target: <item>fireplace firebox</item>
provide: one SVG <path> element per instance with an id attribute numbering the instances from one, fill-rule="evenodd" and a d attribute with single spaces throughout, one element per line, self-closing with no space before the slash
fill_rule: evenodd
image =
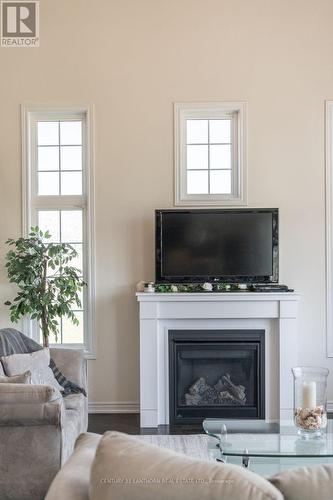
<path id="1" fill-rule="evenodd" d="M 247 418 L 260 419 L 265 417 L 265 330 L 169 330 L 169 398 L 170 424 L 192 424 L 201 423 L 204 418 Z"/>

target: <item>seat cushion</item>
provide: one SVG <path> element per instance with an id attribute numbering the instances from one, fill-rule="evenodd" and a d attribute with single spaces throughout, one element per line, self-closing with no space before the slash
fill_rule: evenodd
<path id="1" fill-rule="evenodd" d="M 53 481 L 46 496 L 45 500 L 57 500 L 61 499 L 72 500 L 89 500 L 89 485 L 91 464 L 94 458 L 96 449 L 101 437 L 100 435 L 91 433 L 80 434 L 76 442 L 74 451 L 66 463 L 56 476 Z"/>
<path id="2" fill-rule="evenodd" d="M 91 471 L 90 494 L 90 500 L 220 500 L 224 498 L 230 500 L 283 500 L 282 494 L 269 481 L 241 467 L 198 460 L 149 444 L 130 436 L 115 432 L 107 432 L 103 436 L 97 448 Z"/>
<path id="3" fill-rule="evenodd" d="M 321 500 L 332 500 L 333 496 L 333 465 L 319 465 L 321 466 L 309 467 L 305 467 L 288 470 L 282 472 L 269 478 L 270 482 L 281 491 L 284 496 L 285 500 L 313 500 L 317 498 Z"/>

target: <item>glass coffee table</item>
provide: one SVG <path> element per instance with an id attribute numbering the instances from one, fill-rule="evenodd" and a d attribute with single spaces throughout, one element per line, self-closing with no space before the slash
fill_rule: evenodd
<path id="1" fill-rule="evenodd" d="M 299 435 L 292 421 L 237 420 L 219 419 L 204 419 L 203 428 L 206 434 L 211 437 L 210 444 L 211 452 L 217 461 L 238 464 L 255 471 L 262 475 L 269 475 L 288 468 L 317 465 L 323 463 L 333 463 L 333 420 L 329 420 L 327 428 L 322 437 L 306 439 Z"/>

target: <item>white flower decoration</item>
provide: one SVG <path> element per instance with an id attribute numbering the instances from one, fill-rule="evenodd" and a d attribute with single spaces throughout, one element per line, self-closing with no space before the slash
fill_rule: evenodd
<path id="1" fill-rule="evenodd" d="M 174 292 L 178 292 L 178 288 L 177 285 L 171 285 L 171 291 Z"/>
<path id="2" fill-rule="evenodd" d="M 213 289 L 213 285 L 210 283 L 207 282 L 202 285 L 203 290 L 208 291 L 212 291 Z"/>

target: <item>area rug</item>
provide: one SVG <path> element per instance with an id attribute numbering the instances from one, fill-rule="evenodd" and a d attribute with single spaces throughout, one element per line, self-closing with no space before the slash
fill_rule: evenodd
<path id="1" fill-rule="evenodd" d="M 213 461 L 214 459 L 212 451 L 215 443 L 212 443 L 212 439 L 205 435 L 136 435 L 137 438 L 154 445 L 161 447 L 170 449 L 176 452 L 184 454 L 197 459 Z"/>

